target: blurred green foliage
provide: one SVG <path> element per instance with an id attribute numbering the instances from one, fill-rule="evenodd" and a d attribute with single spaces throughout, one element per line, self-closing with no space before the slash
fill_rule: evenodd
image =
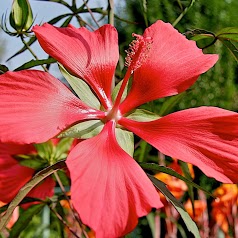
<path id="1" fill-rule="evenodd" d="M 214 53 L 219 54 L 219 60 L 213 68 L 199 78 L 186 95 L 182 99 L 174 110 L 177 110 L 205 105 L 216 106 L 227 109 L 238 111 L 238 105 L 237 101 L 238 97 L 238 66 L 236 61 L 227 49 L 222 43 L 217 41 L 214 45 L 204 49 L 204 53 Z M 191 3 L 191 1 L 170 0 L 139 0 L 126 1 L 126 6 L 121 13 L 122 17 L 134 23 L 130 24 L 116 20 L 116 26 L 119 32 L 120 48 L 122 55 L 132 39 L 131 32 L 142 34 L 147 25 L 150 25 L 159 19 L 168 22 L 173 23 L 179 16 Z M 238 23 L 237 18 L 238 1 L 234 0 L 223 0 L 219 1 L 215 0 L 200 0 L 195 2 L 192 6 L 181 20 L 175 27 L 182 33 L 195 29 L 205 29 L 212 32 L 217 32 L 226 27 L 237 27 Z M 209 44 L 209 42 L 198 42 L 198 47 L 203 47 Z M 158 101 L 162 102 L 167 99 Z"/>

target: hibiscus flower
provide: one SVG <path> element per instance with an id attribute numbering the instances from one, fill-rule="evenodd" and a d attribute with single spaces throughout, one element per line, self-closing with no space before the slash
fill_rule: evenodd
<path id="1" fill-rule="evenodd" d="M 45 51 L 59 62 L 71 74 L 78 78 L 78 82 L 82 79 L 89 85 L 100 104 L 93 107 L 91 100 L 80 99 L 59 81 L 47 73 L 35 70 L 26 70 L 19 72 L 8 72 L 0 76 L 0 111 L 1 115 L 0 124 L 0 139 L 4 142 L 13 142 L 22 143 L 43 142 L 84 121 L 96 120 L 104 126 L 100 133 L 78 144 L 70 153 L 66 161 L 70 174 L 72 182 L 71 192 L 73 205 L 78 212 L 83 222 L 94 230 L 97 238 L 120 237 L 133 230 L 138 221 L 138 217 L 146 215 L 153 207 L 159 209 L 162 205 L 157 192 L 144 172 L 129 154 L 119 145 L 120 137 L 116 135 L 117 128 L 121 128 L 133 132 L 165 154 L 191 163 L 197 166 L 206 174 L 224 182 L 237 182 L 238 156 L 237 144 L 238 140 L 238 117 L 236 113 L 214 107 L 205 107 L 195 108 L 173 113 L 165 117 L 154 120 L 134 120 L 131 116 L 135 108 L 146 102 L 160 98 L 177 94 L 187 89 L 196 81 L 200 74 L 204 73 L 216 63 L 218 55 L 204 55 L 201 50 L 197 48 L 195 42 L 188 40 L 169 24 L 161 21 L 157 22 L 145 30 L 143 36 L 135 35 L 136 39 L 131 43 L 126 60 L 127 71 L 115 100 L 112 97 L 112 85 L 114 73 L 119 58 L 117 30 L 112 26 L 106 25 L 91 33 L 85 28 L 78 29 L 71 26 L 64 28 L 59 28 L 46 24 L 32 28 L 40 44 Z M 132 77 L 132 85 L 125 99 L 123 92 Z"/>

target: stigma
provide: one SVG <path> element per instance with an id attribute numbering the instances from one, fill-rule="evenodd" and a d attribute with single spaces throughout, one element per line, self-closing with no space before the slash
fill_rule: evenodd
<path id="1" fill-rule="evenodd" d="M 144 37 L 140 35 L 133 33 L 132 36 L 137 38 L 131 42 L 128 50 L 126 50 L 127 55 L 125 59 L 125 65 L 131 72 L 132 73 L 137 69 L 142 66 L 142 65 L 146 60 L 147 59 L 153 42 L 151 37 Z"/>

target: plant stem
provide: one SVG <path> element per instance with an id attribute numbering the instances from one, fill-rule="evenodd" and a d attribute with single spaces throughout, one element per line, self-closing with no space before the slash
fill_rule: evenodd
<path id="1" fill-rule="evenodd" d="M 56 212 L 53 208 L 50 208 L 50 209 L 56 216 L 59 220 L 61 223 L 62 221 L 62 224 L 66 227 L 67 227 L 68 230 L 77 238 L 82 238 L 76 234 L 69 226 L 60 215 L 60 214 Z"/>
<path id="2" fill-rule="evenodd" d="M 21 36 L 21 39 L 23 43 L 32 55 L 36 60 L 39 60 L 35 53 L 34 53 L 30 47 L 24 39 L 22 34 Z M 41 65 L 41 66 L 45 72 L 48 72 L 48 69 L 43 65 Z"/>
<path id="3" fill-rule="evenodd" d="M 114 0 L 108 0 L 108 23 L 114 26 Z"/>
<path id="4" fill-rule="evenodd" d="M 173 25 L 174 28 L 186 14 L 190 9 L 192 7 L 196 0 L 191 0 L 190 4 L 186 7 L 176 20 L 174 21 L 172 25 Z"/>
<path id="5" fill-rule="evenodd" d="M 97 27 L 101 27 L 100 26 L 94 16 L 91 10 L 88 6 L 86 1 L 84 0 L 83 0 L 84 4 L 86 7 L 92 18 L 95 23 L 96 23 Z"/>
<path id="6" fill-rule="evenodd" d="M 66 191 L 58 175 L 57 171 L 55 172 L 54 173 L 55 177 L 60 187 L 60 188 L 64 194 L 65 197 L 69 204 L 70 208 L 71 209 L 75 219 L 76 219 L 80 226 L 81 228 L 82 224 L 82 223 L 78 216 L 77 217 L 76 213 L 75 209 L 74 209 L 71 201 L 68 196 L 67 197 Z"/>

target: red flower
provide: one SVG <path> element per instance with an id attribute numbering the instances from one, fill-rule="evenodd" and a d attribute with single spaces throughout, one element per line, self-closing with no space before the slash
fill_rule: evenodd
<path id="1" fill-rule="evenodd" d="M 189 88 L 199 76 L 213 66 L 218 59 L 218 55 L 204 55 L 201 50 L 197 48 L 195 42 L 189 41 L 169 24 L 158 21 L 146 30 L 142 37 L 135 34 L 136 40 L 132 42 L 126 59 L 127 73 L 114 103 L 111 96 L 111 86 L 115 69 L 119 56 L 117 38 L 117 33 L 114 27 L 106 25 L 91 33 L 85 28 L 76 29 L 72 26 L 64 28 L 59 28 L 46 24 L 34 27 L 34 31 L 43 49 L 63 65 L 73 75 L 83 79 L 91 88 L 101 103 L 101 110 L 93 108 L 84 103 L 59 81 L 47 73 L 35 70 L 7 73 L 0 76 L 0 115 L 0 140 L 22 143 L 42 142 L 56 136 L 64 130 L 80 122 L 87 120 L 100 120 L 104 123 L 104 127 L 100 134 L 80 143 L 71 151 L 66 162 L 71 174 L 72 184 L 71 194 L 73 203 L 83 222 L 91 227 L 96 233 L 96 237 L 120 237 L 131 231 L 137 223 L 138 217 L 146 215 L 152 207 L 159 208 L 162 204 L 155 189 L 143 171 L 131 157 L 119 146 L 115 133 L 115 127 L 119 125 L 136 134 L 154 146 L 163 153 L 196 165 L 202 169 L 206 174 L 224 182 L 238 181 L 237 175 L 238 163 L 238 151 L 237 147 L 238 137 L 238 117 L 236 113 L 213 107 L 204 107 L 177 112 L 157 120 L 143 122 L 130 119 L 126 117 L 134 108 L 146 102 L 163 97 L 177 94 Z M 125 100 L 121 102 L 123 91 L 131 75 L 133 79 L 131 89 Z"/>
<path id="2" fill-rule="evenodd" d="M 35 149 L 33 145 L 24 145 L 8 144 L 0 143 L 0 201 L 6 203 L 11 202 L 21 188 L 31 179 L 35 172 L 35 170 L 28 167 L 20 165 L 18 161 L 12 157 L 14 155 L 35 153 Z M 52 178 L 47 178 L 44 182 L 40 184 L 29 192 L 27 196 L 42 199 L 53 196 L 55 183 Z M 29 204 L 26 204 L 22 207 L 27 208 Z"/>

